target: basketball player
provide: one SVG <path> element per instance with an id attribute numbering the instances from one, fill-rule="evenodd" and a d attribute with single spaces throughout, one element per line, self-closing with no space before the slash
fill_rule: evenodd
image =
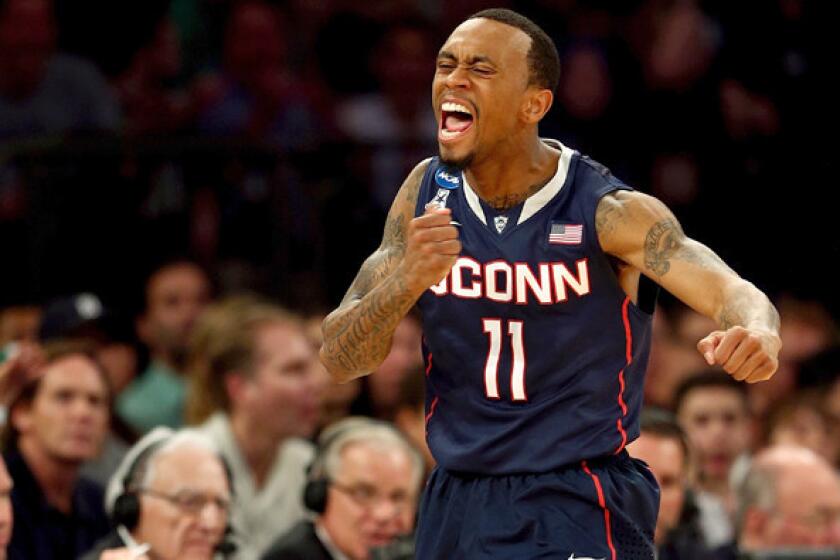
<path id="1" fill-rule="evenodd" d="M 439 465 L 427 485 L 420 513 L 417 549 L 418 559 L 651 559 L 659 492 L 649 469 L 626 454 L 625 444 L 637 437 L 644 374 L 650 342 L 654 281 L 721 326 L 697 344 L 708 364 L 719 364 L 735 379 L 754 382 L 769 378 L 777 368 L 778 314 L 765 295 L 726 266 L 710 249 L 686 237 L 672 213 L 660 201 L 630 189 L 602 166 L 555 141 L 540 139 L 536 128 L 551 106 L 559 72 L 558 52 L 546 34 L 530 20 L 508 10 L 486 10 L 459 24 L 440 50 L 432 90 L 440 156 L 420 163 L 405 180 L 390 210 L 381 246 L 363 265 L 341 305 L 324 322 L 322 360 L 337 380 L 349 380 L 374 370 L 388 352 L 395 326 L 416 302 L 423 314 L 427 388 L 427 440 Z"/>

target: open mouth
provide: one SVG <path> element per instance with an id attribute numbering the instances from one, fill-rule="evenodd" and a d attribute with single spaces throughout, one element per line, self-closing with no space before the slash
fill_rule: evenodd
<path id="1" fill-rule="evenodd" d="M 463 135 L 472 127 L 474 120 L 474 116 L 470 109 L 460 103 L 452 102 L 444 102 L 441 106 L 441 121 L 440 125 L 439 138 L 444 141 L 448 141 L 456 139 Z"/>

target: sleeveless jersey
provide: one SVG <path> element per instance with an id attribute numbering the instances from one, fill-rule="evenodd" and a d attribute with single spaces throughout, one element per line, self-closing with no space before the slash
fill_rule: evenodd
<path id="1" fill-rule="evenodd" d="M 414 215 L 422 215 L 429 202 L 450 208 L 459 230 L 462 252 L 446 278 L 426 291 L 417 302 L 423 317 L 423 351 L 426 364 L 426 406 L 427 440 L 435 459 L 445 469 L 488 475 L 546 472 L 583 460 L 618 453 L 637 436 L 644 377 L 650 346 L 651 316 L 628 299 L 598 241 L 595 225 L 595 210 L 601 197 L 618 189 L 630 190 L 603 166 L 555 141 L 545 140 L 561 150 L 557 172 L 545 186 L 519 206 L 500 214 L 480 200 L 460 171 L 449 168 L 433 157 L 422 180 Z"/>

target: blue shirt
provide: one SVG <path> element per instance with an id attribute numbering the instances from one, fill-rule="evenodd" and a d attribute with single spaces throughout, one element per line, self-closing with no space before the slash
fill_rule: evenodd
<path id="1" fill-rule="evenodd" d="M 12 536 L 8 548 L 8 557 L 12 560 L 74 560 L 94 546 L 96 542 L 108 532 L 109 526 L 103 507 L 103 491 L 98 485 L 83 478 L 79 479 L 73 492 L 71 514 L 65 514 L 48 503 L 37 481 L 20 453 L 13 450 L 5 453 L 4 458 L 14 484 L 11 496 L 14 519 Z"/>
<path id="2" fill-rule="evenodd" d="M 420 216 L 429 201 L 448 206 L 458 224 L 463 251 L 446 278 L 425 292 L 417 303 L 423 315 L 424 353 L 427 370 L 427 441 L 439 465 L 450 470 L 499 475 L 550 471 L 586 459 L 618 453 L 637 436 L 645 369 L 650 345 L 651 316 L 637 307 L 621 288 L 609 257 L 600 247 L 595 226 L 595 211 L 602 196 L 619 189 L 630 190 L 603 166 L 555 142 L 561 153 L 556 174 L 543 188 L 520 205 L 501 213 L 493 211 L 473 191 L 463 174 L 433 159 L 423 178 L 415 213 Z"/>

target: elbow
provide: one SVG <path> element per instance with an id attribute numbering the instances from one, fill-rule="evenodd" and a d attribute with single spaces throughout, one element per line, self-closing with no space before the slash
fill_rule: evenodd
<path id="1" fill-rule="evenodd" d="M 325 343 L 319 351 L 319 359 L 329 374 L 332 381 L 338 384 L 343 384 L 351 381 L 364 374 L 362 373 L 356 373 L 353 369 L 342 366 L 340 360 L 327 351 Z"/>

